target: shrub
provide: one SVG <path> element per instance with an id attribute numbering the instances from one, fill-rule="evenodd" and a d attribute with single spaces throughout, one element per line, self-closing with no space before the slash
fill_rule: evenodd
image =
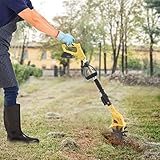
<path id="1" fill-rule="evenodd" d="M 154 77 L 160 77 L 160 64 L 156 63 L 154 63 L 153 66 L 154 73 L 153 74 Z M 144 74 L 148 75 L 146 76 L 150 75 L 150 68 L 148 66 L 148 68 L 144 70 Z"/>
<path id="2" fill-rule="evenodd" d="M 42 75 L 42 70 L 31 66 L 22 65 L 18 64 L 15 64 L 13 65 L 16 76 L 19 83 L 20 84 L 26 81 L 30 76 L 41 77 Z"/>
<path id="3" fill-rule="evenodd" d="M 136 58 L 135 59 L 131 58 L 133 59 L 128 59 L 128 68 L 131 69 L 136 70 L 140 70 L 142 67 L 141 61 L 140 60 Z"/>
<path id="4" fill-rule="evenodd" d="M 159 77 L 160 77 L 160 64 L 158 65 L 157 63 L 154 67 L 154 76 Z"/>

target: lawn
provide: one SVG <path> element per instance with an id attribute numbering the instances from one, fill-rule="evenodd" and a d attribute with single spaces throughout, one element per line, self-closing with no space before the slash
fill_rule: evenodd
<path id="1" fill-rule="evenodd" d="M 133 159 L 138 160 L 145 159 L 160 158 L 159 154 L 160 146 L 160 89 L 155 87 L 127 86 L 121 84 L 117 82 L 111 82 L 103 78 L 102 81 L 104 87 L 113 103 L 116 107 L 124 116 L 127 123 L 129 133 L 128 136 L 136 139 L 139 144 L 148 144 L 142 151 L 138 151 L 132 147 L 128 146 L 120 146 L 114 147 L 110 144 L 107 144 L 101 134 L 104 129 L 109 127 L 111 123 L 111 117 L 109 112 L 100 100 L 100 95 L 92 82 L 88 82 L 80 78 L 68 78 L 50 78 L 32 79 L 22 85 L 18 100 L 21 105 L 23 132 L 36 136 L 40 139 L 40 144 L 33 144 L 11 143 L 6 141 L 6 134 L 3 126 L 2 115 L 0 115 L 1 119 L 0 136 L 0 159 L 7 160 L 86 160 L 131 160 Z M 76 143 L 78 147 L 76 150 L 66 149 L 61 147 L 62 141 L 69 137 L 73 139 Z M 55 137 L 49 134 L 51 132 L 64 132 L 64 137 Z M 47 116 L 53 113 L 59 114 L 59 118 L 51 118 Z M 1 113 L 3 108 L 1 107 Z"/>

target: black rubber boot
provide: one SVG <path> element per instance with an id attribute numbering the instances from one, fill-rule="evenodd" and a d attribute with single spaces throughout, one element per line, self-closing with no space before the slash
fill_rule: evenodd
<path id="1" fill-rule="evenodd" d="M 7 133 L 7 139 L 10 141 L 16 141 L 29 143 L 36 142 L 38 143 L 40 141 L 36 138 L 32 138 L 26 135 L 21 131 L 20 114 L 20 106 L 19 104 L 15 104 L 17 105 L 6 107 L 4 107 L 4 125 L 6 129 Z"/>

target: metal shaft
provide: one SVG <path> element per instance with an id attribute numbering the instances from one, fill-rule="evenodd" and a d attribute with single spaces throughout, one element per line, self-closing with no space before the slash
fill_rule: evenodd
<path id="1" fill-rule="evenodd" d="M 98 78 L 94 79 L 94 81 L 99 90 L 102 95 L 101 99 L 104 105 L 106 105 L 110 106 L 112 104 L 109 99 L 107 94 L 105 92 L 100 83 L 98 79 L 96 79 Z"/>

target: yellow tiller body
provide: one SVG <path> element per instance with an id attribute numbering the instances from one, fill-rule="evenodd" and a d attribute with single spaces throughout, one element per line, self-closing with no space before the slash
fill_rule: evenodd
<path id="1" fill-rule="evenodd" d="M 119 113 L 110 101 L 107 94 L 106 94 L 99 81 L 97 78 L 97 72 L 93 66 L 89 65 L 89 64 L 84 53 L 82 48 L 81 47 L 80 43 L 73 43 L 73 45 L 68 47 L 64 43 L 62 46 L 63 50 L 65 54 L 69 54 L 78 59 L 81 60 L 81 61 L 83 65 L 81 67 L 82 74 L 87 80 L 91 80 L 92 79 L 95 83 L 101 94 L 102 94 L 101 99 L 104 105 L 108 105 L 108 109 L 110 112 L 112 116 L 112 125 L 111 123 L 110 128 L 112 128 L 113 132 L 118 133 L 120 133 L 120 137 L 123 137 L 121 136 L 125 135 L 126 123 L 121 113 Z"/>

